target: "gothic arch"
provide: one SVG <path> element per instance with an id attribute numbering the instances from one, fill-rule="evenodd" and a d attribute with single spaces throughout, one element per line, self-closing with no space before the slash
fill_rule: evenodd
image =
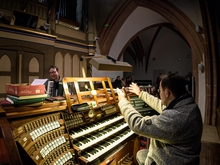
<path id="1" fill-rule="evenodd" d="M 64 69 L 64 73 L 63 77 L 68 77 L 72 76 L 72 68 L 71 70 L 72 66 L 72 62 L 70 61 L 72 61 L 72 57 L 71 57 L 70 53 L 66 53 L 64 57 L 64 67 L 63 65 Z"/>
<path id="2" fill-rule="evenodd" d="M 0 58 L 0 71 L 11 71 L 11 61 L 9 57 L 5 54 L 1 57 Z"/>
<path id="3" fill-rule="evenodd" d="M 78 56 L 76 55 L 78 54 L 74 54 L 73 57 L 72 66 L 73 64 L 72 74 L 73 72 L 72 76 L 75 77 L 79 77 L 80 75 L 81 70 L 80 69 L 80 60 Z"/>
<path id="4" fill-rule="evenodd" d="M 123 23 L 135 9 L 139 6 L 148 8 L 158 13 L 165 18 L 179 31 L 189 44 L 192 50 L 193 55 L 195 55 L 195 61 L 202 61 L 202 55 L 204 52 L 204 38 L 195 31 L 195 26 L 191 20 L 181 11 L 172 4 L 167 1 L 158 1 L 150 0 L 146 1 L 142 0 L 129 0 L 121 3 L 112 13 L 108 20 L 106 22 L 110 24 L 108 24 L 108 28 L 104 27 L 100 33 L 100 38 L 102 38 L 102 40 L 97 41 L 99 42 L 100 50 L 101 54 L 108 54 L 109 51 L 116 35 Z"/>
<path id="5" fill-rule="evenodd" d="M 38 60 L 34 57 L 34 58 L 31 59 L 29 63 L 29 71 L 32 72 L 37 72 L 37 73 L 41 70 L 38 68 L 40 68 Z"/>
<path id="6" fill-rule="evenodd" d="M 138 7 L 144 7 L 149 9 L 159 14 L 170 22 L 174 27 L 183 37 L 190 46 L 192 55 L 192 64 L 193 74 L 195 77 L 195 81 L 199 82 L 198 71 L 198 65 L 203 59 L 202 55 L 206 53 L 205 46 L 205 40 L 200 33 L 195 32 L 195 24 L 190 20 L 188 16 L 171 3 L 167 1 L 141 0 L 126 0 L 121 2 L 115 9 L 111 14 L 106 21 L 107 26 L 103 27 L 99 35 L 102 40 L 98 41 L 101 54 L 109 54 L 110 49 L 117 34 L 121 27 L 125 21 L 134 10 Z M 209 105 L 205 105 L 206 111 L 209 106 L 209 109 L 211 104 L 216 104 L 214 103 L 209 103 L 205 103 Z M 196 91 L 199 91 L 199 87 L 198 83 L 197 83 L 195 89 Z M 198 102 L 198 92 L 195 93 L 195 98 Z M 207 74 L 205 82 L 210 79 Z M 123 51 L 127 48 L 122 48 Z M 120 52 L 119 54 L 119 55 L 124 52 Z M 209 120 L 205 122 L 210 122 Z"/>
<path id="7" fill-rule="evenodd" d="M 63 71 L 64 73 L 63 64 L 64 58 L 60 51 L 58 51 L 55 55 L 55 64 L 59 69 L 59 73 L 62 78 L 64 74 Z"/>

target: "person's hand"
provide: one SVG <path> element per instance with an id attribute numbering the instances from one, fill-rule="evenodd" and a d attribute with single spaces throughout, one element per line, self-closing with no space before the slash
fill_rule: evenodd
<path id="1" fill-rule="evenodd" d="M 118 99 L 119 101 L 124 98 L 127 98 L 127 94 L 124 87 L 122 87 L 122 89 L 117 88 Z"/>
<path id="2" fill-rule="evenodd" d="M 139 96 L 141 91 L 139 86 L 135 83 L 132 82 L 129 87 L 129 92 L 133 93 Z"/>

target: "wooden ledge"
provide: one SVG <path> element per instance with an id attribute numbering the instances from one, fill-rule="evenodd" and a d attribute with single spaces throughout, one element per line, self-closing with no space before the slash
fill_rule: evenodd
<path id="1" fill-rule="evenodd" d="M 204 124 L 203 127 L 202 142 L 206 142 L 219 143 L 220 145 L 220 142 L 216 127 L 215 126 L 207 125 Z"/>

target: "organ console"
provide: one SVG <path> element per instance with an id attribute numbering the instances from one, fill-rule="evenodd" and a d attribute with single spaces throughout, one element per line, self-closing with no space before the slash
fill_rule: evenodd
<path id="1" fill-rule="evenodd" d="M 75 77 L 66 77 L 62 79 L 66 98 L 66 102 L 47 102 L 43 105 L 38 107 L 32 107 L 24 106 L 20 107 L 8 106 L 2 106 L 0 110 L 0 164 L 18 164 L 29 165 L 33 164 L 42 165 L 48 165 L 53 164 L 58 165 L 62 164 L 69 165 L 75 164 L 84 165 L 94 165 L 98 164 L 105 165 L 127 165 L 136 164 L 135 156 L 139 146 L 138 136 L 131 131 L 121 115 L 117 103 L 117 96 L 108 77 L 93 77 L 89 78 Z"/>

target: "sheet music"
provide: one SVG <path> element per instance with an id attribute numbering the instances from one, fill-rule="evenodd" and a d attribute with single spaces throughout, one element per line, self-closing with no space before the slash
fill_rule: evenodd
<path id="1" fill-rule="evenodd" d="M 32 85 L 44 85 L 45 83 L 48 79 L 37 79 L 35 78 L 31 84 Z"/>

